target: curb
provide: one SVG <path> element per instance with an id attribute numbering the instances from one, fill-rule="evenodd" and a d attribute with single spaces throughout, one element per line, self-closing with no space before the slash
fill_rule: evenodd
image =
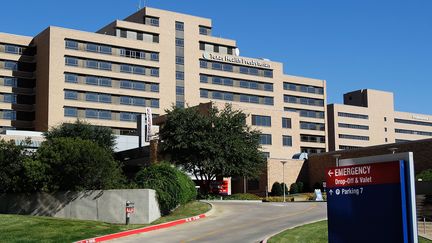
<path id="1" fill-rule="evenodd" d="M 289 228 L 284 229 L 278 232 L 268 236 L 264 239 L 261 241 L 259 242 L 262 243 L 267 243 L 270 238 L 274 236 L 287 230 L 302 226 L 309 224 L 315 223 L 318 222 L 325 220 L 327 220 L 327 218 L 323 218 L 323 219 L 314 220 L 312 221 L 306 222 L 302 224 L 297 225 Z"/>
<path id="2" fill-rule="evenodd" d="M 74 243 L 89 243 L 102 242 L 106 241 L 120 238 L 133 235 L 157 230 L 171 227 L 182 224 L 191 222 L 196 221 L 200 219 L 205 218 L 209 216 L 214 213 L 214 208 L 212 204 L 208 202 L 204 202 L 210 204 L 211 208 L 209 211 L 204 214 L 202 214 L 194 216 L 187 218 L 176 220 L 168 222 L 136 229 L 124 231 L 116 233 L 105 235 L 87 239 L 77 241 Z"/>

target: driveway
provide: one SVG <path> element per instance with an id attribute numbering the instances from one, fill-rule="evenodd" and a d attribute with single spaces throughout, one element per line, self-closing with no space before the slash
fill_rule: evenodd
<path id="1" fill-rule="evenodd" d="M 326 203 L 318 202 L 269 203 L 251 202 L 234 202 L 224 201 L 222 202 L 212 201 L 214 208 L 214 213 L 208 217 L 197 221 L 169 228 L 127 237 L 112 241 L 125 243 L 136 242 L 178 242 L 258 242 L 262 240 L 267 236 L 291 227 L 326 218 Z"/>

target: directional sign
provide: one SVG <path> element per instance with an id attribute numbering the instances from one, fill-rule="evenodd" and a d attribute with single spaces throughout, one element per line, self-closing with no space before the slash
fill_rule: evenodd
<path id="1" fill-rule="evenodd" d="M 350 243 L 363 242 L 371 243 L 378 242 L 390 242 L 394 243 L 417 242 L 412 238 L 413 234 L 410 228 L 409 212 L 406 211 L 409 207 L 406 178 L 407 179 L 406 161 L 401 160 L 377 163 L 359 164 L 330 168 L 326 171 L 327 179 L 327 193 L 328 227 L 329 243 L 350 242 Z"/>

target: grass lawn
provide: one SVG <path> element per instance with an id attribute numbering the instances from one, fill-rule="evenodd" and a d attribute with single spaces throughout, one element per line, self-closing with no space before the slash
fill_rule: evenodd
<path id="1" fill-rule="evenodd" d="M 327 221 L 322 221 L 314 223 L 294 228 L 283 232 L 270 238 L 268 242 L 271 243 L 280 243 L 284 242 L 297 243 L 324 243 L 328 242 L 327 237 L 328 239 L 327 226 Z M 419 237 L 419 243 L 432 243 L 432 241 Z"/>
<path id="2" fill-rule="evenodd" d="M 18 215 L 10 215 L 0 214 L 0 242 L 71 242 L 84 239 L 131 229 L 143 227 L 148 225 L 120 225 L 104 223 L 93 221 L 89 221 L 65 219 L 61 219 L 49 217 L 30 216 Z M 157 224 L 165 222 L 201 214 L 211 209 L 209 204 L 196 201 L 177 208 L 171 215 L 163 217 L 151 224 Z"/>

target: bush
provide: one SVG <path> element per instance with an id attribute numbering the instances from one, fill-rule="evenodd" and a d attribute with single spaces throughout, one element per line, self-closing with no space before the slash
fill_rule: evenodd
<path id="1" fill-rule="evenodd" d="M 68 190 L 72 190 L 77 191 L 81 190 L 112 189 L 121 186 L 124 181 L 119 164 L 105 148 L 101 147 L 96 143 L 89 140 L 84 140 L 77 138 L 63 137 L 65 138 L 54 138 L 48 141 L 43 142 L 36 155 L 35 162 L 27 164 L 29 168 L 38 168 L 38 170 L 34 170 L 33 173 L 40 171 L 40 167 L 44 168 L 41 174 L 45 174 L 44 188 L 49 191 Z"/>
<path id="2" fill-rule="evenodd" d="M 299 193 L 303 193 L 304 191 L 304 183 L 300 181 L 296 182 L 296 183 L 298 187 L 298 191 Z"/>
<path id="3" fill-rule="evenodd" d="M 183 172 L 167 163 L 160 163 L 143 169 L 137 173 L 135 181 L 140 188 L 152 189 L 156 190 L 161 213 L 164 215 L 168 214 L 180 204 L 184 204 L 195 199 L 197 195 L 194 182 Z"/>
<path id="4" fill-rule="evenodd" d="M 271 197 L 265 198 L 261 201 L 266 202 L 283 202 L 283 197 L 277 196 L 279 197 Z M 286 200 L 284 201 L 288 202 L 292 202 L 294 201 L 294 197 L 292 196 L 286 196 L 285 198 Z"/>
<path id="5" fill-rule="evenodd" d="M 432 181 L 432 169 L 427 169 L 429 170 L 425 170 L 416 175 L 416 179 L 422 179 L 422 181 Z"/>
<path id="6" fill-rule="evenodd" d="M 258 196 L 254 194 L 246 193 L 237 193 L 232 195 L 226 196 L 222 199 L 227 200 L 260 200 L 262 199 Z"/>
<path id="7" fill-rule="evenodd" d="M 290 187 L 290 193 L 293 194 L 297 194 L 299 191 L 297 183 L 292 183 Z"/>
<path id="8" fill-rule="evenodd" d="M 279 182 L 274 182 L 273 186 L 272 184 L 271 195 L 274 196 L 281 196 L 283 193 L 282 188 Z"/>

